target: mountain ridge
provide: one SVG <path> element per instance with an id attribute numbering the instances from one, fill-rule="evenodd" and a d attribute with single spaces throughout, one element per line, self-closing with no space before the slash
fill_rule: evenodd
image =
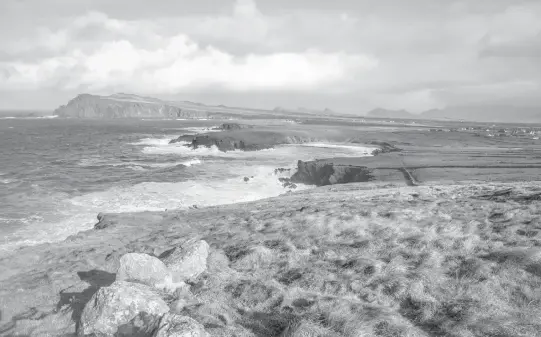
<path id="1" fill-rule="evenodd" d="M 508 105 L 484 105 L 480 106 L 453 106 L 440 109 L 431 109 L 418 114 L 414 114 L 406 110 L 393 110 L 381 108 L 377 108 L 370 111 L 366 114 L 367 117 L 378 118 L 416 119 L 451 120 L 466 120 L 474 122 L 511 122 L 534 123 L 541 123 L 541 107 L 514 106 Z"/>
<path id="2" fill-rule="evenodd" d="M 53 115 L 66 118 L 99 118 L 103 119 L 126 118 L 208 118 L 208 112 L 200 107 L 184 102 L 180 102 L 176 104 L 154 98 L 122 93 L 113 94 L 109 96 L 102 96 L 83 93 L 78 95 L 66 104 L 61 106 L 54 111 Z"/>

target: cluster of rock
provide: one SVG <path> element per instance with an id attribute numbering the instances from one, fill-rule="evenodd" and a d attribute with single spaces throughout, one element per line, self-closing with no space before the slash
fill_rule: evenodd
<path id="1" fill-rule="evenodd" d="M 209 252 L 209 246 L 204 240 L 191 240 L 180 247 L 176 247 L 156 257 L 145 254 L 135 253 L 128 253 L 121 257 L 115 281 L 111 286 L 100 288 L 86 305 L 81 316 L 77 332 L 78 336 L 103 336 L 194 337 L 208 337 L 203 325 L 191 318 L 180 314 L 183 308 L 196 302 L 186 282 L 192 282 L 207 269 L 207 260 Z"/>

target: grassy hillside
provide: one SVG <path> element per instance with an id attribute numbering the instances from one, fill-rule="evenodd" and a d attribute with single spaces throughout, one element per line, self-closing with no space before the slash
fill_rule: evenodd
<path id="1" fill-rule="evenodd" d="M 212 246 L 208 272 L 190 287 L 197 304 L 183 308 L 182 313 L 202 322 L 211 336 L 326 336 L 538 336 L 541 329 L 541 255 L 540 190 L 535 183 L 405 187 L 401 184 L 384 186 L 356 184 L 327 187 L 252 203 L 173 212 L 108 215 L 102 220 L 108 227 L 79 234 L 62 243 L 22 249 L 15 256 L 1 261 L 0 302 L 4 313 L 1 332 L 19 336 L 38 331 L 68 332 L 75 330 L 75 323 L 84 305 L 98 288 L 113 283 L 120 256 L 128 252 L 142 252 L 156 256 L 179 243 L 194 237 L 206 240 Z"/>

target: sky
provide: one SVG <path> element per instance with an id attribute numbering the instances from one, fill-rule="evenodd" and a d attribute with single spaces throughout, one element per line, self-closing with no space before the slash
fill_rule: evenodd
<path id="1" fill-rule="evenodd" d="M 166 99 L 198 101 L 204 103 L 271 109 L 278 106 L 293 109 L 300 107 L 322 110 L 328 108 L 338 112 L 362 114 L 373 108 L 404 109 L 414 112 L 459 105 L 491 105 L 495 104 L 541 106 L 541 1 L 535 0 L 196 0 L 0 0 L 0 109 L 54 109 L 80 93 L 107 95 L 119 92 L 139 94 Z"/>

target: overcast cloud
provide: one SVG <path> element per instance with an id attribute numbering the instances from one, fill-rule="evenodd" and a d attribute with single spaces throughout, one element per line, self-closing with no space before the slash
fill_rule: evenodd
<path id="1" fill-rule="evenodd" d="M 52 109 L 81 92 L 104 94 L 127 92 L 166 98 L 199 100 L 205 103 L 270 108 L 275 106 L 325 108 L 361 114 L 374 107 L 401 108 L 418 111 L 445 106 L 478 103 L 493 104 L 541 105 L 541 1 L 497 0 L 326 1 L 248 0 L 225 1 L 129 0 L 1 0 L 0 5 L 0 108 Z"/>

